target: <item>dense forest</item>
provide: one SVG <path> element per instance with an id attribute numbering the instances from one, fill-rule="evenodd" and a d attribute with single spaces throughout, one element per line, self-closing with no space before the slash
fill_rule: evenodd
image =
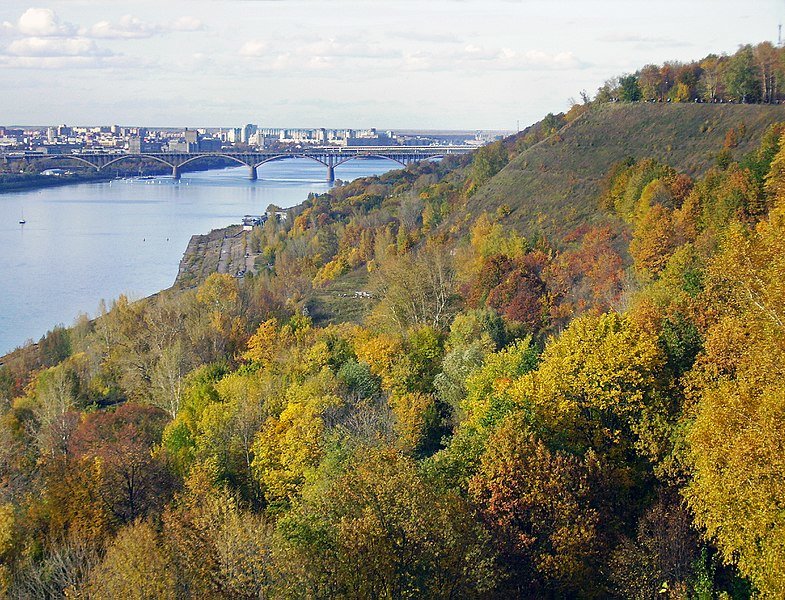
<path id="1" fill-rule="evenodd" d="M 510 165 L 601 107 L 590 101 L 474 153 L 340 185 L 327 194 L 310 197 L 288 221 L 271 220 L 251 233 L 250 243 L 270 268 L 242 279 L 214 273 L 191 289 L 170 290 L 135 303 L 121 296 L 92 321 L 86 318 L 6 357 L 0 373 L 0 583 L 8 598 L 740 598 L 785 596 L 785 171 L 785 114 L 753 139 L 743 122 L 724 132 L 710 167 L 701 173 L 651 157 L 620 160 L 605 175 L 591 209 L 604 216 L 559 234 L 527 236 L 513 226 L 514 201 L 475 214 L 478 201 Z M 343 281 L 368 294 L 337 294 Z M 740 54 L 719 61 L 729 70 Z"/>

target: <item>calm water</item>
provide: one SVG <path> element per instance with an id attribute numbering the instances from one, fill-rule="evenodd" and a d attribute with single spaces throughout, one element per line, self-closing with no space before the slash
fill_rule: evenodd
<path id="1" fill-rule="evenodd" d="M 293 160 L 263 165 L 259 170 L 260 181 L 247 181 L 247 168 L 184 174 L 179 184 L 169 178 L 122 180 L 0 195 L 0 355 L 31 339 L 36 340 L 57 324 L 71 325 L 79 313 L 95 314 L 101 299 L 112 300 L 122 293 L 137 299 L 172 285 L 190 236 L 239 222 L 244 214 L 261 214 L 271 202 L 286 209 L 305 200 L 309 192 L 327 192 L 326 168 L 310 161 Z M 396 165 L 388 160 L 352 161 L 336 169 L 336 177 L 345 180 L 385 172 Z M 25 226 L 17 223 L 24 216 Z"/>

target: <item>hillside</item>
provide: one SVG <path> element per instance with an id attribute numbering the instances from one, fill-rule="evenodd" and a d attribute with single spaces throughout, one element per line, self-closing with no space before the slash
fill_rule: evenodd
<path id="1" fill-rule="evenodd" d="M 507 222 L 526 235 L 543 233 L 557 242 L 562 235 L 582 223 L 596 223 L 607 218 L 598 210 L 597 201 L 602 181 L 614 164 L 628 157 L 653 158 L 676 167 L 694 177 L 702 174 L 713 165 L 729 130 L 743 125 L 738 145 L 733 151 L 735 159 L 756 148 L 762 134 L 770 124 L 785 119 L 785 106 L 681 103 L 677 104 L 647 103 L 625 104 L 620 103 L 596 106 L 553 136 L 518 155 L 499 173 L 478 190 L 469 202 L 466 223 L 484 212 L 495 212 L 499 206 L 508 205 L 511 209 Z"/>
<path id="2" fill-rule="evenodd" d="M 550 115 L 522 133 L 464 156 L 424 163 L 337 186 L 247 233 L 234 226 L 191 238 L 175 287 L 137 303 L 121 296 L 96 319 L 53 331 L 0 362 L 0 598 L 132 598 L 149 581 L 148 598 L 518 598 L 784 598 L 783 477 L 785 358 L 785 121 L 781 106 L 595 105 L 579 117 Z M 559 251 L 530 239 L 538 228 Z M 597 206 L 602 181 L 609 182 L 602 213 Z M 710 169 L 722 152 L 724 169 Z M 615 227 L 591 227 L 615 219 Z"/>

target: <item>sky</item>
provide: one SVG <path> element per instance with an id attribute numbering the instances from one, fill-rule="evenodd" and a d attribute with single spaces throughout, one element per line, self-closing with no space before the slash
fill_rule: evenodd
<path id="1" fill-rule="evenodd" d="M 583 89 L 593 94 L 606 79 L 654 62 L 698 59 L 710 53 L 732 53 L 742 44 L 777 39 L 777 25 L 785 19 L 785 0 L 36 0 L 0 0 L 0 125 L 101 124 L 208 127 L 238 127 L 248 122 L 270 127 L 469 129 L 513 130 L 531 123 L 548 113 L 564 111 Z"/>

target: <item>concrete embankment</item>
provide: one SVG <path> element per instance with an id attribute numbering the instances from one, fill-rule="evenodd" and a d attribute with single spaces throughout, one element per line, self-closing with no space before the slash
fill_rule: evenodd
<path id="1" fill-rule="evenodd" d="M 173 289 L 183 289 L 197 286 L 213 273 L 224 273 L 236 276 L 243 274 L 256 272 L 255 262 L 258 254 L 252 253 L 250 247 L 250 232 L 244 231 L 241 225 L 233 225 L 228 227 L 214 230 L 207 234 L 192 236 L 180 264 L 178 274 Z"/>

